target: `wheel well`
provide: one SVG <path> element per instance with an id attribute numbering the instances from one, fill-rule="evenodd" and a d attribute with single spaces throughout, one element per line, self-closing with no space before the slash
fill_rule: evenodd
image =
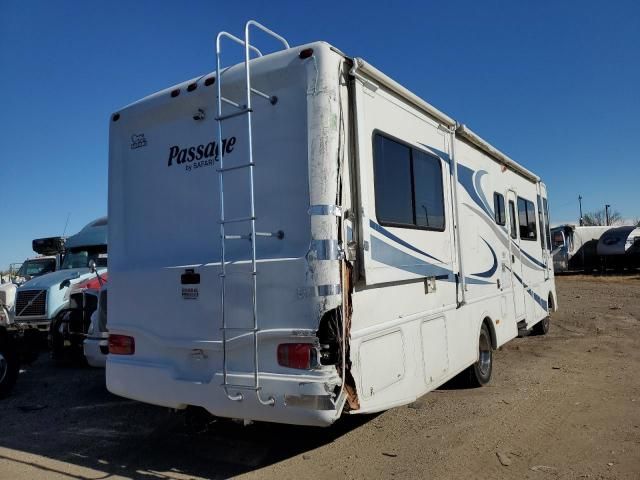
<path id="1" fill-rule="evenodd" d="M 497 343 L 495 329 L 492 321 L 489 317 L 485 317 L 483 320 L 482 324 L 486 324 L 491 336 L 491 343 L 493 350 L 497 349 Z"/>
<path id="2" fill-rule="evenodd" d="M 549 292 L 548 297 L 548 312 L 550 312 L 554 311 L 555 307 L 555 301 L 552 292 Z"/>

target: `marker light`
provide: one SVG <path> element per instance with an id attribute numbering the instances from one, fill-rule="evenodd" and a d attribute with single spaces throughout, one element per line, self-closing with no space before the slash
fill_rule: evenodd
<path id="1" fill-rule="evenodd" d="M 301 51 L 300 50 L 299 57 L 301 59 L 305 59 L 311 57 L 313 54 L 313 50 L 312 48 L 308 48 Z"/>
<path id="2" fill-rule="evenodd" d="M 291 368 L 302 369 L 309 369 L 317 363 L 317 352 L 313 345 L 309 343 L 287 343 L 278 345 L 277 356 L 279 365 Z"/>
<path id="3" fill-rule="evenodd" d="M 133 355 L 135 351 L 135 342 L 134 338 L 130 336 L 114 334 L 110 334 L 108 339 L 109 351 L 110 354 L 121 355 Z"/>

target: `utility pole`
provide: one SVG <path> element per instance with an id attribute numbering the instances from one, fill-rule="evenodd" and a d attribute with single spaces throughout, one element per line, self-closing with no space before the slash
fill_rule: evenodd
<path id="1" fill-rule="evenodd" d="M 580 214 L 579 219 L 579 225 L 582 226 L 584 225 L 584 223 L 582 209 L 582 197 L 580 194 L 578 198 L 579 202 L 579 210 Z"/>
<path id="2" fill-rule="evenodd" d="M 606 225 L 607 226 L 611 225 L 610 224 L 609 215 L 609 210 L 611 206 L 610 204 L 606 204 L 605 207 Z"/>

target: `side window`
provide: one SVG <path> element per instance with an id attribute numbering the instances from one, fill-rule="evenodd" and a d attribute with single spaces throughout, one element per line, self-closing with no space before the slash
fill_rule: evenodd
<path id="1" fill-rule="evenodd" d="M 526 240 L 535 241 L 537 237 L 535 211 L 534 205 L 531 201 L 518 197 L 517 201 L 518 207 L 519 231 L 521 240 Z"/>
<path id="2" fill-rule="evenodd" d="M 541 196 L 537 195 L 538 218 L 538 227 L 540 232 L 544 232 L 543 221 L 543 216 L 542 203 Z M 542 249 L 546 248 L 545 247 L 545 235 L 541 234 L 540 236 L 540 240 Z"/>
<path id="3" fill-rule="evenodd" d="M 418 150 L 412 150 L 413 165 L 414 187 L 415 222 L 418 227 L 431 228 L 437 230 L 444 230 L 445 222 L 444 213 L 443 189 L 441 164 L 439 159 Z"/>
<path id="4" fill-rule="evenodd" d="M 413 226 L 413 208 L 411 178 L 411 150 L 406 146 L 388 139 L 380 135 L 376 135 L 374 147 L 375 188 L 376 211 L 379 222 L 383 224 L 402 225 Z"/>
<path id="5" fill-rule="evenodd" d="M 379 222 L 383 225 L 416 228 L 443 231 L 445 227 L 443 184 L 441 162 L 438 158 L 388 138 L 380 134 L 376 134 L 374 140 L 374 176 L 376 213 Z"/>
<path id="6" fill-rule="evenodd" d="M 510 200 L 509 202 L 510 222 L 510 234 L 513 239 L 517 239 L 517 229 L 516 220 L 515 207 L 514 202 Z"/>
<path id="7" fill-rule="evenodd" d="M 543 204 L 545 220 L 546 229 L 545 233 L 547 237 L 547 247 L 550 251 L 551 249 L 551 238 L 549 218 L 548 203 L 547 198 L 543 198 Z"/>
<path id="8" fill-rule="evenodd" d="M 504 196 L 498 192 L 494 192 L 494 217 L 497 224 L 504 226 L 506 223 Z"/>

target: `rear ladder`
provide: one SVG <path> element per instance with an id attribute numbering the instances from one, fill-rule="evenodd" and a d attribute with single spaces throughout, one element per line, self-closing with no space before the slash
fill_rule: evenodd
<path id="1" fill-rule="evenodd" d="M 252 95 L 257 95 L 275 105 L 277 98 L 251 87 L 250 66 L 250 52 L 262 56 L 260 50 L 250 44 L 250 27 L 256 27 L 282 43 L 285 49 L 290 48 L 288 42 L 282 37 L 254 20 L 250 20 L 245 24 L 244 41 L 237 37 L 224 31 L 219 33 L 216 40 L 217 128 L 217 136 L 219 168 L 217 169 L 219 180 L 220 210 L 221 268 L 221 299 L 223 366 L 223 387 L 228 398 L 234 401 L 241 401 L 244 395 L 238 390 L 248 390 L 255 391 L 258 400 L 261 404 L 274 406 L 276 400 L 272 397 L 262 399 L 259 372 L 258 335 L 260 331 L 258 319 L 257 302 L 257 283 L 256 238 L 261 237 L 283 238 L 283 232 L 256 232 L 255 192 L 254 187 L 254 164 L 252 138 Z M 253 322 L 252 327 L 234 327 L 228 325 L 225 308 L 226 274 L 225 242 L 230 240 L 249 240 L 251 247 L 251 267 L 252 313 Z M 224 37 L 244 47 L 244 63 L 246 87 L 244 104 L 222 97 L 221 41 Z M 253 344 L 253 380 L 251 385 L 228 383 L 228 331 L 234 331 L 237 335 L 248 334 L 252 336 Z M 226 172 L 240 169 L 248 169 L 250 204 L 250 216 L 234 218 L 225 218 L 224 187 L 224 177 Z M 222 147 L 222 125 L 225 120 L 242 115 L 246 116 L 246 124 L 248 144 L 248 158 L 246 163 L 225 168 Z M 248 223 L 250 227 L 248 235 L 226 235 L 224 226 L 231 223 Z M 235 108 L 229 113 L 223 114 L 222 109 L 223 102 Z"/>

